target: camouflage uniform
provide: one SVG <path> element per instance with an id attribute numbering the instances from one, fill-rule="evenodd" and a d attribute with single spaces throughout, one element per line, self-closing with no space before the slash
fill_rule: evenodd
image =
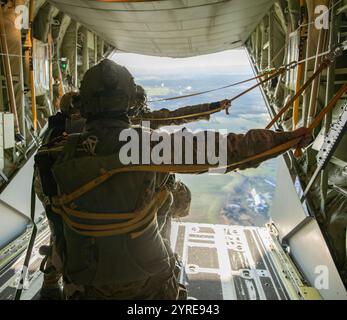
<path id="1" fill-rule="evenodd" d="M 108 60 L 104 60 L 85 74 L 81 87 L 82 107 L 82 115 L 87 118 L 86 133 L 79 135 L 72 135 L 50 146 L 45 146 L 40 149 L 36 157 L 36 162 L 53 161 L 47 174 L 56 184 L 56 194 L 53 198 L 54 212 L 63 219 L 63 225 L 65 243 L 63 272 L 67 288 L 72 290 L 68 293 L 70 299 L 176 299 L 179 293 L 175 270 L 175 258 L 164 242 L 160 234 L 155 214 L 168 198 L 166 186 L 170 173 L 183 171 L 184 165 L 175 167 L 174 161 L 169 165 L 147 167 L 142 171 L 130 171 L 111 175 L 112 171 L 124 168 L 118 157 L 120 149 L 126 142 L 120 140 L 119 134 L 131 126 L 126 114 L 127 110 L 133 103 L 135 87 L 131 76 L 127 70 Z M 298 137 L 302 136 L 304 132 L 278 133 L 268 130 L 252 130 L 245 134 L 235 134 L 231 133 L 227 135 L 227 157 L 229 165 L 260 153 Z M 193 152 L 195 173 L 207 172 L 198 166 L 196 140 L 192 140 L 193 145 L 188 146 Z M 215 137 L 218 151 L 219 134 L 215 133 Z M 253 161 L 252 166 L 259 164 L 262 160 Z M 150 147 L 156 147 L 155 141 Z"/>
<path id="2" fill-rule="evenodd" d="M 36 194 L 44 206 L 51 233 L 50 243 L 49 247 L 43 246 L 40 251 L 45 257 L 40 269 L 44 272 L 44 277 L 41 291 L 40 293 L 41 299 L 62 299 L 63 297 L 61 290 L 62 265 L 61 256 L 62 252 L 61 243 L 61 231 L 59 231 L 60 222 L 54 221 L 58 219 L 54 213 L 52 212 L 50 198 L 44 194 L 38 169 L 36 168 L 34 173 L 35 177 L 34 184 Z M 85 119 L 81 117 L 78 110 L 79 108 L 79 94 L 75 92 L 68 92 L 60 100 L 60 112 L 48 119 L 48 129 L 46 134 L 43 139 L 44 143 L 48 144 L 55 139 L 61 136 L 65 133 L 81 133 L 85 124 Z"/>
<path id="3" fill-rule="evenodd" d="M 207 103 L 190 106 L 182 107 L 172 111 L 164 108 L 159 110 L 144 113 L 140 116 L 135 117 L 131 118 L 132 125 L 139 124 L 143 121 L 147 120 L 151 122 L 151 128 L 156 129 L 163 126 L 180 125 L 196 121 L 203 120 L 209 120 L 211 115 L 203 113 L 216 110 L 221 107 L 219 102 L 215 102 L 213 103 Z"/>
<path id="4" fill-rule="evenodd" d="M 170 245 L 171 223 L 171 219 L 177 219 L 185 217 L 189 215 L 190 208 L 191 204 L 191 193 L 189 189 L 182 181 L 176 180 L 176 176 L 174 174 L 170 174 L 166 186 L 170 192 L 170 196 L 164 205 L 159 209 L 157 214 L 159 230 L 162 236 Z"/>
<path id="5" fill-rule="evenodd" d="M 56 229 L 51 219 L 52 213 L 50 205 L 51 205 L 49 197 L 44 194 L 42 187 L 40 176 L 37 168 L 35 168 L 34 173 L 34 185 L 35 191 L 38 197 L 44 206 L 51 234 L 50 239 L 50 246 L 42 246 L 40 249 L 40 253 L 45 256 L 41 265 L 41 270 L 44 274 L 43 278 L 43 282 L 40 293 L 40 299 L 45 300 L 59 300 L 63 299 L 62 286 L 61 278 L 62 276 L 58 266 L 61 265 L 61 260 L 56 246 L 57 238 Z"/>

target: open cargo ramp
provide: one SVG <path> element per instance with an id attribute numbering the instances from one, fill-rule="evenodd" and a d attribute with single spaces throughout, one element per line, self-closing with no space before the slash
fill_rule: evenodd
<path id="1" fill-rule="evenodd" d="M 182 259 L 185 271 L 181 273 L 181 281 L 186 283 L 189 296 L 199 300 L 276 300 L 299 299 L 315 299 L 320 297 L 317 291 L 303 283 L 299 274 L 286 255 L 276 241 L 276 237 L 267 228 L 189 223 L 172 223 L 171 241 L 173 249 Z M 23 263 L 25 251 L 25 246 L 30 229 L 27 234 L 20 238 L 0 254 L 8 262 L 0 267 L 0 299 L 14 299 L 16 288 Z M 36 299 L 40 297 L 38 293 L 42 282 L 42 273 L 38 270 L 42 259 L 38 252 L 39 246 L 49 243 L 49 232 L 45 218 L 39 224 L 39 232 L 30 262 L 28 275 L 24 285 L 22 299 Z"/>

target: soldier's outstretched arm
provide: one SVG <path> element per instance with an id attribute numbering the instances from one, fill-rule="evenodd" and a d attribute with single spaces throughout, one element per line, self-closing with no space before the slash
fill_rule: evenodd
<path id="1" fill-rule="evenodd" d="M 204 120 L 209 120 L 212 112 L 221 110 L 226 109 L 231 106 L 229 100 L 224 100 L 216 102 L 200 104 L 189 106 L 182 107 L 172 111 L 166 108 L 150 112 L 145 114 L 140 117 L 131 118 L 131 122 L 134 124 L 139 124 L 143 121 L 150 121 L 150 125 L 152 129 L 157 129 L 164 126 L 176 125 L 180 125 L 197 121 Z"/>
<path id="2" fill-rule="evenodd" d="M 227 139 L 228 145 L 227 149 L 228 161 L 228 165 L 246 160 L 273 149 L 288 142 L 298 139 L 300 140 L 295 146 L 305 147 L 311 140 L 311 135 L 306 128 L 302 128 L 289 132 L 276 132 L 271 130 L 261 129 L 254 129 L 249 131 L 245 134 L 238 135 L 234 134 L 229 134 Z M 289 146 L 284 150 L 278 151 L 260 158 L 253 161 L 246 162 L 238 167 L 238 169 L 244 169 L 258 166 L 262 162 L 269 159 L 274 158 L 292 148 Z"/>
<path id="3" fill-rule="evenodd" d="M 157 170 L 163 172 L 167 171 L 181 173 L 202 173 L 216 167 L 220 168 L 225 167 L 225 172 L 231 171 L 237 169 L 243 169 L 255 167 L 265 160 L 275 157 L 284 152 L 296 146 L 305 146 L 312 140 L 308 129 L 301 128 L 291 132 L 279 132 L 263 129 L 254 129 L 249 131 L 245 134 L 237 134 L 231 133 L 224 135 L 217 132 L 203 131 L 199 132 L 183 131 L 174 133 L 170 135 L 171 143 L 171 163 L 165 163 L 159 166 Z M 155 142 L 153 149 L 157 144 Z"/>

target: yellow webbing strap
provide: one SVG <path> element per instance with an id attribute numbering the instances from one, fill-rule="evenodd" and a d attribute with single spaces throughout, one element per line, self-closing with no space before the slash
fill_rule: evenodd
<path id="1" fill-rule="evenodd" d="M 129 234 L 132 236 L 131 232 L 144 226 L 149 222 L 152 222 L 156 217 L 156 211 L 151 211 L 149 215 L 142 220 L 127 227 L 119 228 L 108 228 L 108 225 L 97 225 L 99 226 L 92 225 L 88 225 L 77 223 L 73 221 L 63 212 L 59 208 L 54 208 L 54 212 L 58 214 L 62 217 L 64 222 L 73 230 L 77 233 L 81 235 L 93 237 L 102 237 L 118 235 L 125 234 Z M 92 227 L 103 227 L 99 229 L 101 230 L 96 230 Z"/>
<path id="2" fill-rule="evenodd" d="M 311 131 L 315 129 L 323 119 L 326 114 L 332 110 L 338 101 L 347 90 L 347 83 L 343 84 L 345 85 L 342 85 L 335 95 L 332 98 L 329 102 L 326 107 L 324 107 L 312 122 L 310 126 L 309 125 L 309 130 L 311 130 Z"/>
<path id="3" fill-rule="evenodd" d="M 68 215 L 81 219 L 98 220 L 123 220 L 132 219 L 136 217 L 136 213 L 94 213 L 83 211 L 76 210 L 68 206 L 63 205 L 62 208 Z"/>
<path id="4" fill-rule="evenodd" d="M 53 211 L 61 216 L 66 224 L 76 232 L 82 235 L 97 237 L 101 237 L 124 234 L 130 234 L 134 238 L 139 236 L 153 224 L 156 220 L 156 212 L 160 205 L 165 201 L 168 196 L 169 192 L 165 189 L 155 195 L 148 205 L 136 211 L 132 214 L 133 218 L 128 221 L 120 223 L 97 225 L 94 224 L 80 223 L 74 221 L 69 217 L 70 213 L 61 208 L 55 206 L 51 207 Z M 98 213 L 93 213 L 93 215 L 98 215 Z M 139 229 L 144 227 L 144 229 L 137 231 Z M 113 215 L 122 215 L 116 213 Z"/>
<path id="5" fill-rule="evenodd" d="M 299 119 L 300 100 L 298 99 L 299 95 L 297 95 L 297 97 L 294 102 L 293 104 L 293 108 L 292 125 L 293 130 L 295 130 Z M 297 76 L 296 85 L 295 89 L 296 93 L 300 90 L 300 86 L 303 72 L 303 65 L 301 64 L 298 65 Z"/>
<path id="6" fill-rule="evenodd" d="M 152 226 L 157 223 L 157 215 L 155 214 L 149 224 L 144 228 L 142 230 L 130 233 L 131 238 L 134 239 L 139 237 L 143 234 Z"/>
<path id="7" fill-rule="evenodd" d="M 277 146 L 276 147 L 243 160 L 223 167 L 222 166 L 205 164 L 179 165 L 171 165 L 163 164 L 159 166 L 157 165 L 134 165 L 113 169 L 106 172 L 100 176 L 90 181 L 69 194 L 57 197 L 53 197 L 52 201 L 54 205 L 61 206 L 71 202 L 86 193 L 92 190 L 116 174 L 127 172 L 154 172 L 169 173 L 173 172 L 180 173 L 200 173 L 215 168 L 227 169 L 232 170 L 237 169 L 238 166 L 264 158 L 285 151 L 298 144 L 301 138 L 297 138 Z"/>
<path id="8" fill-rule="evenodd" d="M 179 116 L 163 117 L 146 117 L 145 115 L 141 117 L 133 117 L 132 116 L 131 121 L 137 122 L 146 121 L 163 121 L 176 120 L 187 119 L 195 117 L 200 117 L 213 114 L 213 113 L 217 113 L 225 109 L 224 107 L 221 107 L 201 112 L 192 114 L 183 115 Z"/>

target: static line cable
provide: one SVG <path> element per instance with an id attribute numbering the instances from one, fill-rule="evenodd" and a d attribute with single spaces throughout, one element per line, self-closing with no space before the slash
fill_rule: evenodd
<path id="1" fill-rule="evenodd" d="M 282 115 L 289 110 L 289 109 L 292 105 L 299 97 L 309 86 L 317 76 L 331 64 L 337 57 L 342 55 L 344 49 L 345 51 L 346 47 L 346 42 L 344 42 L 336 47 L 334 50 L 328 53 L 318 69 L 314 73 L 301 87 L 296 93 L 282 108 L 278 113 L 270 122 L 266 127 L 266 129 L 267 129 L 271 128 Z"/>
<path id="2" fill-rule="evenodd" d="M 280 74 L 289 69 L 294 68 L 295 68 L 297 64 L 296 60 L 292 62 L 276 69 L 271 69 L 268 71 L 266 71 L 259 75 L 251 78 L 247 79 L 221 87 L 204 91 L 194 93 L 186 95 L 181 96 L 177 96 L 168 98 L 164 98 L 156 100 L 151 100 L 147 102 L 161 102 L 181 99 L 193 96 L 201 95 L 207 93 L 216 91 L 231 87 L 248 82 L 259 79 L 268 76 L 270 77 L 265 79 L 266 80 L 261 80 L 260 82 L 235 97 L 230 99 L 230 101 L 236 100 L 239 97 L 245 93 L 265 82 L 270 80 L 276 77 Z"/>
<path id="3" fill-rule="evenodd" d="M 166 98 L 156 99 L 158 100 L 152 100 L 148 101 L 149 103 L 158 102 L 168 101 L 186 98 L 190 97 L 204 94 L 224 89 L 242 84 L 258 79 L 265 76 L 270 75 L 274 72 L 275 72 L 275 68 L 270 70 L 266 71 L 259 75 L 254 77 L 237 82 L 227 85 L 213 89 L 208 90 L 184 95 Z"/>
<path id="4" fill-rule="evenodd" d="M 193 114 L 189 114 L 180 116 L 164 117 L 160 117 L 156 118 L 143 116 L 144 117 L 134 117 L 133 119 L 137 120 L 156 121 L 163 121 L 183 119 L 187 119 L 199 116 L 205 116 L 220 112 L 220 111 L 225 110 L 228 115 L 228 107 L 221 106 L 221 107 L 215 109 L 197 113 Z M 269 81 L 275 78 L 286 71 L 296 66 L 296 62 L 294 62 L 282 67 L 275 72 L 269 73 L 269 77 L 266 78 L 258 82 L 254 85 L 235 96 L 230 99 L 224 99 L 231 103 L 252 90 L 258 87 L 264 83 Z M 264 75 L 260 76 L 264 78 Z"/>

